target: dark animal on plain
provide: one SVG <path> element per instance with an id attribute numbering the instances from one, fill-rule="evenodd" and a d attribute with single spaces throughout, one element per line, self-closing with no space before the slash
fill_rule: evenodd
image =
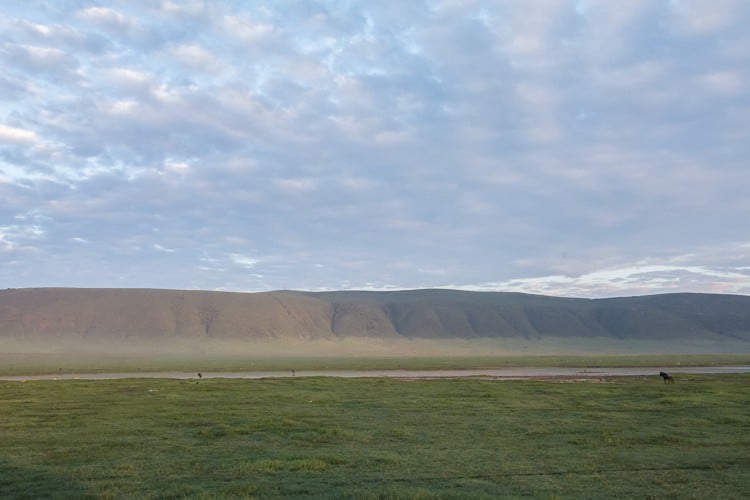
<path id="1" fill-rule="evenodd" d="M 200 372 L 196 375 L 198 375 L 199 379 L 202 378 L 202 373 Z"/>
<path id="2" fill-rule="evenodd" d="M 296 373 L 294 369 L 292 369 L 291 371 L 293 378 L 296 374 Z"/>
<path id="3" fill-rule="evenodd" d="M 659 375 L 663 378 L 664 383 L 674 383 L 674 379 L 672 375 L 663 371 L 660 371 Z"/>

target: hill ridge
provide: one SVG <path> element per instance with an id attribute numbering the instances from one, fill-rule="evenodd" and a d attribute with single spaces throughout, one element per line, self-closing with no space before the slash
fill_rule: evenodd
<path id="1" fill-rule="evenodd" d="M 594 299 L 544 296 L 509 292 L 491 292 L 430 289 L 387 291 L 346 291 L 312 292 L 292 290 L 248 293 L 191 290 L 92 288 L 22 288 L 0 290 L 0 338 L 47 338 L 164 339 L 171 338 L 318 339 L 352 337 L 430 339 L 522 338 L 534 340 L 550 337 L 608 337 L 616 339 L 680 340 L 685 339 L 750 341 L 750 296 L 691 293 L 673 293 L 643 296 Z"/>

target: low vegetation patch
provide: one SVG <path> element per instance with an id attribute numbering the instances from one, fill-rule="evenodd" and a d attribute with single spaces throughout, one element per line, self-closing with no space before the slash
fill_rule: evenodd
<path id="1" fill-rule="evenodd" d="M 399 369 L 422 370 L 506 368 L 511 367 L 665 367 L 750 365 L 750 353 L 738 354 L 632 354 L 542 355 L 538 354 L 490 355 L 465 354 L 461 355 L 432 354 L 426 351 L 411 355 L 394 355 L 368 356 L 348 354 L 344 356 L 332 355 L 296 356 L 272 355 L 257 356 L 251 352 L 240 355 L 154 355 L 134 354 L 117 357 L 99 352 L 87 355 L 71 352 L 41 355 L 37 353 L 9 354 L 0 351 L 0 376 L 8 376 L 73 373 L 156 372 L 178 371 L 188 373 L 248 372 L 286 370 L 378 370 Z"/>
<path id="2" fill-rule="evenodd" d="M 135 379 L 99 381 L 54 381 L 0 382 L 0 498 L 150 498 L 189 497 L 493 498 L 514 496 L 535 497 L 748 498 L 750 489 L 750 374 L 676 376 L 677 384 L 665 385 L 658 376 L 611 378 L 604 384 L 576 383 L 564 384 L 541 380 L 498 381 L 478 379 L 422 380 L 301 378 L 250 380 L 211 379 L 195 380 Z"/>

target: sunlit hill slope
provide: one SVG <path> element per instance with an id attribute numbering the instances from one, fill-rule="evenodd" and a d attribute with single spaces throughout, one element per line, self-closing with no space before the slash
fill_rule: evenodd
<path id="1" fill-rule="evenodd" d="M 549 337 L 578 337 L 663 340 L 696 339 L 716 341 L 750 342 L 750 296 L 700 294 L 672 294 L 625 298 L 593 299 L 560 298 L 512 293 L 471 292 L 450 290 L 423 290 L 380 292 L 291 292 L 237 293 L 140 289 L 81 289 L 43 288 L 39 289 L 11 289 L 0 291 L 0 338 L 28 338 L 165 339 L 171 338 L 274 339 L 318 339 L 352 337 L 427 339 L 523 338 L 533 340 Z"/>

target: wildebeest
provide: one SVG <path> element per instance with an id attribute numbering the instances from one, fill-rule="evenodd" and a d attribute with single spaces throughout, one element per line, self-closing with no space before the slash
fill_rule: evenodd
<path id="1" fill-rule="evenodd" d="M 202 373 L 200 372 L 197 373 L 199 379 L 202 378 Z"/>
<path id="2" fill-rule="evenodd" d="M 672 375 L 666 372 L 662 371 L 661 370 L 659 374 L 663 379 L 664 383 L 674 383 L 674 379 Z"/>

